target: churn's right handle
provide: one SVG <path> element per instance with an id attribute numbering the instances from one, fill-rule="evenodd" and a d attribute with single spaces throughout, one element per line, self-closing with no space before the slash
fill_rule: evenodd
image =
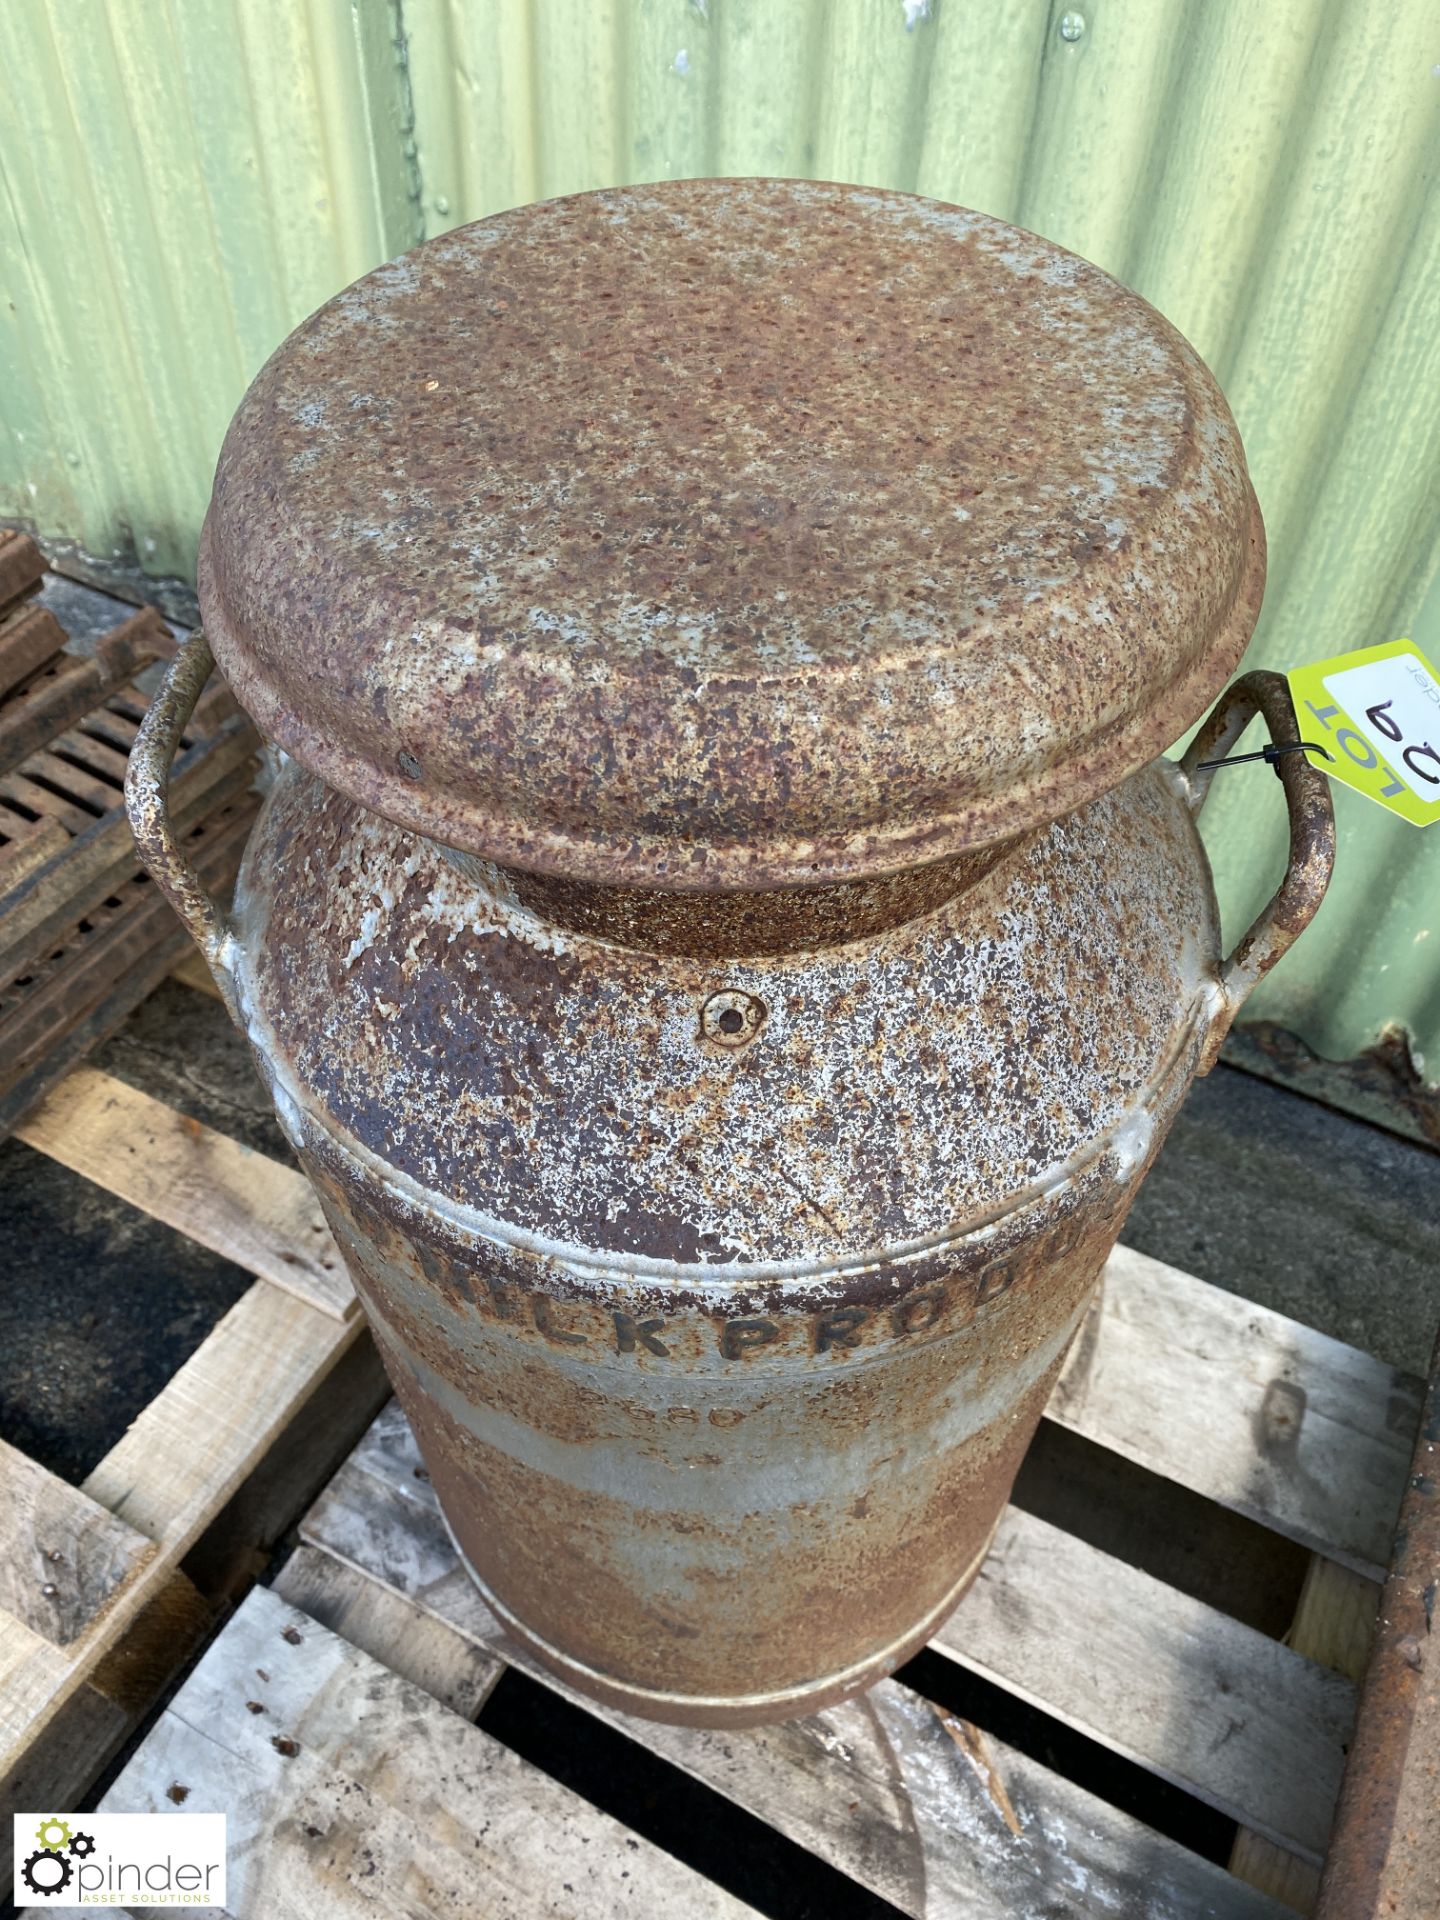
<path id="1" fill-rule="evenodd" d="M 1286 872 L 1280 887 L 1223 964 L 1219 982 L 1224 1004 L 1218 1013 L 1198 1069 L 1202 1075 L 1212 1067 L 1233 1020 L 1253 988 L 1313 919 L 1332 874 L 1335 849 L 1335 827 L 1328 779 L 1302 752 L 1291 752 L 1273 763 L 1284 786 L 1290 825 L 1290 850 Z M 1262 715 L 1275 745 L 1293 745 L 1300 736 L 1287 681 L 1279 672 L 1257 670 L 1240 677 L 1225 691 L 1181 759 L 1180 766 L 1188 782 L 1191 810 L 1198 816 L 1208 793 L 1214 770 L 1200 771 L 1200 762 L 1226 757 L 1257 712 Z"/>
<path id="2" fill-rule="evenodd" d="M 235 937 L 226 913 L 205 886 L 181 844 L 167 809 L 171 769 L 184 729 L 214 667 L 213 656 L 203 630 L 196 630 L 180 645 L 143 719 L 130 756 L 124 785 L 128 817 L 141 861 L 193 936 L 211 970 L 232 1019 L 240 1024 L 233 968 Z"/>

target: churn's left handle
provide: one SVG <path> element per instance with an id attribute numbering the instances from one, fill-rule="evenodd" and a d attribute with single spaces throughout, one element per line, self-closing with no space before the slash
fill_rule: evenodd
<path id="1" fill-rule="evenodd" d="M 227 914 L 207 889 L 183 848 L 170 817 L 168 803 L 171 768 L 185 728 L 215 664 L 204 630 L 196 630 L 178 648 L 140 726 L 128 763 L 125 785 L 127 811 L 136 846 L 143 864 L 193 936 L 214 977 L 232 1019 L 240 1024 L 234 973 L 235 936 Z"/>
<path id="2" fill-rule="evenodd" d="M 1273 763 L 1283 786 L 1289 819 L 1290 845 L 1286 872 L 1279 888 L 1222 966 L 1219 983 L 1222 1000 L 1197 1071 L 1203 1075 L 1213 1066 L 1231 1024 L 1250 992 L 1307 926 L 1317 910 L 1332 873 L 1335 851 L 1335 827 L 1328 781 L 1302 751 L 1291 751 Z M 1179 762 L 1188 782 L 1192 813 L 1199 814 L 1214 774 L 1201 763 L 1225 758 L 1256 714 L 1262 715 L 1274 744 L 1292 748 L 1299 742 L 1299 729 L 1287 682 L 1280 673 L 1258 669 L 1239 678 L 1226 690 Z"/>

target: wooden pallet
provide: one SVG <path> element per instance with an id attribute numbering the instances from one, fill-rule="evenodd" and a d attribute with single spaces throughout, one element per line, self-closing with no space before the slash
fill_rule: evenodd
<path id="1" fill-rule="evenodd" d="M 1079 1500 L 1066 1527 L 1011 1507 L 979 1581 L 921 1661 L 953 1662 L 1241 1824 L 1230 1869 L 1195 1854 L 897 1678 L 850 1705 L 780 1727 L 724 1735 L 649 1725 L 572 1696 L 505 1637 L 459 1566 L 405 1420 L 391 1403 L 302 1522 L 302 1542 L 271 1587 L 253 1590 L 101 1803 L 109 1811 L 216 1808 L 230 1815 L 229 1913 L 240 1916 L 731 1914 L 748 1908 L 472 1724 L 506 1665 L 532 1676 L 908 1915 L 1008 1920 L 1103 1914 L 1114 1920 L 1272 1920 L 1313 1903 L 1354 1713 L 1356 1659 L 1362 1659 L 1420 1412 L 1421 1383 L 1279 1315 L 1122 1248 L 1047 1412 L 1051 1426 L 1083 1439 L 1086 1458 L 1139 1465 L 1146 1529 L 1177 1531 L 1168 1513 L 1183 1507 L 1185 1540 L 1219 1559 L 1248 1522 L 1314 1556 L 1289 1644 L 1087 1542 Z"/>
<path id="2" fill-rule="evenodd" d="M 243 1581 L 349 1446 L 385 1395 L 342 1260 L 303 1175 L 93 1068 L 79 1067 L 17 1126 L 18 1138 L 256 1275 L 255 1281 L 77 1489 L 0 1442 L 0 1811 L 78 1801 L 225 1607 L 227 1576 L 207 1580 L 204 1594 L 180 1567 L 202 1542 L 210 1569 L 236 1561 Z"/>

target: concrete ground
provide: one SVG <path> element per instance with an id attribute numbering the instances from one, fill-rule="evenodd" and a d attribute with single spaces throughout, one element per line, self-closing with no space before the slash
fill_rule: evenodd
<path id="1" fill-rule="evenodd" d="M 1418 1374 L 1427 1373 L 1440 1319 L 1440 1153 L 1225 1065 L 1195 1086 L 1135 1205 L 1123 1236 L 1129 1244 Z"/>
<path id="2" fill-rule="evenodd" d="M 1440 1154 L 1225 1066 L 1196 1086 L 1135 1205 L 1124 1238 L 1135 1247 L 1343 1339 L 1411 1372 L 1425 1372 L 1440 1315 Z M 247 1275 L 16 1141 L 0 1146 L 0 1242 L 7 1250 L 7 1284 L 0 1294 L 0 1435 L 73 1481 L 83 1477 L 249 1283 Z M 290 1158 L 242 1044 L 216 1000 L 169 982 L 96 1057 L 95 1065 L 276 1157 Z"/>

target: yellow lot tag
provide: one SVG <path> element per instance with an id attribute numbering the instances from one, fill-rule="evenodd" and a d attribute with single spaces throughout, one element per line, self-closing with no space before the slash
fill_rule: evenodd
<path id="1" fill-rule="evenodd" d="M 1326 762 L 1313 755 L 1311 763 L 1420 827 L 1440 818 L 1440 680 L 1410 641 L 1403 639 L 1292 670 L 1288 677 L 1302 738 L 1327 747 L 1332 757 Z"/>

